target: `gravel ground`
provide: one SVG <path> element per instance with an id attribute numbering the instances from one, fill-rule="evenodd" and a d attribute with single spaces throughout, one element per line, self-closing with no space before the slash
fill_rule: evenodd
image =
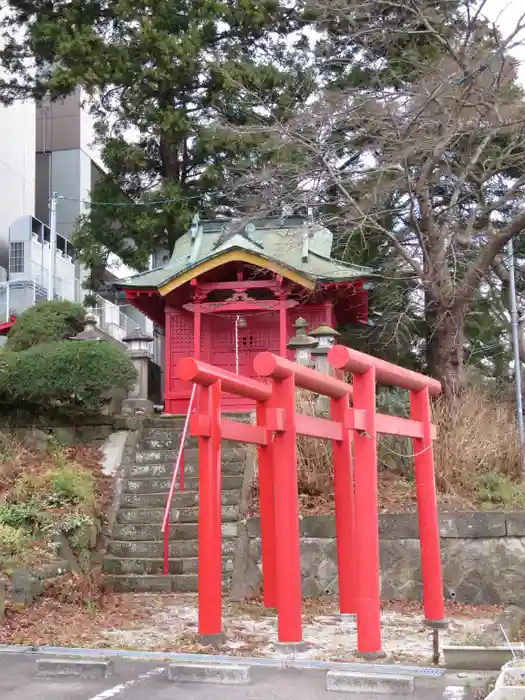
<path id="1" fill-rule="evenodd" d="M 148 620 L 136 626 L 105 631 L 102 638 L 111 646 L 118 648 L 140 648 L 146 650 L 203 651 L 197 637 L 197 605 L 196 596 L 176 596 L 163 598 L 163 604 L 157 609 L 152 610 Z M 334 603 L 318 601 L 305 605 L 303 635 L 310 648 L 299 657 L 310 659 L 353 661 L 357 643 L 356 622 L 342 622 Z M 225 605 L 223 627 L 227 640 L 220 650 L 221 654 L 271 657 L 279 654 L 274 645 L 277 635 L 276 616 L 259 605 Z M 423 625 L 423 616 L 419 606 L 411 604 L 404 606 L 398 603 L 382 611 L 382 627 L 383 649 L 391 660 L 406 663 L 429 663 L 431 658 L 431 631 Z M 463 610 L 459 606 L 448 611 L 449 628 L 440 633 L 441 644 L 461 644 L 478 633 L 493 620 L 492 611 L 473 607 Z"/>

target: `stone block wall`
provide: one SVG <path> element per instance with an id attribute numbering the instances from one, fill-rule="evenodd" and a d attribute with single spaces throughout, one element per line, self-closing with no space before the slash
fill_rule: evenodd
<path id="1" fill-rule="evenodd" d="M 440 515 L 440 527 L 444 590 L 446 596 L 461 602 L 495 604 L 525 604 L 525 511 L 512 513 L 489 512 L 449 513 Z M 419 537 L 417 517 L 415 513 L 380 515 L 380 530 L 381 598 L 414 600 L 422 597 Z M 333 516 L 309 516 L 300 520 L 302 582 L 304 595 L 313 597 L 337 592 L 337 576 L 335 522 Z M 245 536 L 244 561 L 238 558 L 236 565 L 244 571 L 245 589 L 236 593 L 240 596 L 257 595 L 261 585 L 260 523 L 258 518 L 251 518 L 246 523 Z"/>

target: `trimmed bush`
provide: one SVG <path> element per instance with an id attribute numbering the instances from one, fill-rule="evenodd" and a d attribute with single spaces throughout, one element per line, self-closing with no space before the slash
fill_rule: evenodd
<path id="1" fill-rule="evenodd" d="M 39 303 L 23 312 L 9 331 L 5 347 L 9 351 L 21 351 L 43 343 L 53 342 L 68 339 L 83 330 L 84 326 L 85 310 L 81 305 L 69 301 L 56 300 Z"/>
<path id="2" fill-rule="evenodd" d="M 103 342 L 91 341 L 60 341 L 62 342 L 37 345 L 21 352 L 6 352 L 3 356 L 0 370 L 0 394 L 5 401 L 14 402 L 47 408 L 59 405 L 76 404 L 91 410 L 97 409 L 111 390 L 118 389 L 129 390 L 136 378 L 136 370 L 127 356 L 119 349 Z"/>

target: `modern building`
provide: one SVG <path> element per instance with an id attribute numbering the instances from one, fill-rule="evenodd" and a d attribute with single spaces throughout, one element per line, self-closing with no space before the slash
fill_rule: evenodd
<path id="1" fill-rule="evenodd" d="M 9 319 L 12 314 L 20 313 L 33 304 L 48 298 L 51 262 L 49 201 L 53 192 L 58 194 L 56 223 L 57 227 L 57 244 L 53 296 L 81 303 L 86 293 L 83 284 L 86 274 L 79 262 L 71 239 L 78 217 L 87 211 L 91 191 L 103 170 L 94 142 L 93 118 L 84 106 L 84 93 L 79 89 L 66 99 L 53 103 L 45 101 L 38 105 L 28 102 L 0 108 L 0 125 L 3 135 L 0 145 L 0 321 Z M 101 328 L 120 340 L 138 326 L 150 333 L 154 325 L 144 315 L 116 296 L 111 300 L 98 295 L 96 311 Z M 108 282 L 116 278 L 108 271 Z"/>
<path id="2" fill-rule="evenodd" d="M 0 142 L 0 281 L 6 281 L 9 262 L 9 231 L 12 224 L 22 218 L 32 216 L 35 212 L 35 133 L 36 109 L 34 103 L 26 102 L 0 108 L 0 127 L 2 135 Z"/>

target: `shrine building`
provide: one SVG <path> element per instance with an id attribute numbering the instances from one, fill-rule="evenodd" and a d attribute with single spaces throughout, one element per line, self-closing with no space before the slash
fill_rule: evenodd
<path id="1" fill-rule="evenodd" d="M 176 365 L 182 357 L 191 356 L 247 376 L 254 376 L 253 359 L 257 353 L 266 350 L 295 359 L 286 346 L 294 331 L 293 325 L 300 316 L 307 320 L 310 331 L 323 324 L 334 327 L 348 323 L 366 323 L 368 318 L 368 292 L 371 276 L 369 268 L 350 265 L 331 258 L 334 237 L 328 229 L 307 219 L 293 216 L 250 220 L 249 224 L 225 219 L 200 221 L 196 216 L 190 230 L 177 240 L 170 261 L 165 265 L 120 281 L 117 286 L 124 291 L 128 301 L 164 330 L 164 409 L 167 414 L 183 414 L 187 412 L 192 386 L 176 378 Z M 225 395 L 223 405 L 225 412 L 251 409 L 250 401 Z"/>

